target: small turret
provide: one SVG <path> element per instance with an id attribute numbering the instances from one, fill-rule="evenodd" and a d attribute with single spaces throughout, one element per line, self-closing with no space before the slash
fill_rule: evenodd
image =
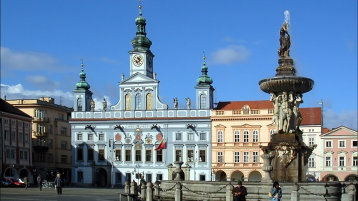
<path id="1" fill-rule="evenodd" d="M 89 111 L 91 110 L 91 106 L 90 104 L 92 100 L 92 92 L 88 89 L 90 89 L 90 85 L 86 82 L 86 74 L 84 71 L 84 66 L 83 61 L 82 59 L 80 76 L 80 81 L 76 83 L 76 89 L 72 92 L 74 92 L 74 111 Z"/>
<path id="2" fill-rule="evenodd" d="M 213 93 L 214 89 L 211 84 L 213 83 L 213 81 L 208 75 L 208 68 L 206 65 L 206 58 L 204 53 L 203 61 L 203 65 L 201 69 L 202 75 L 197 79 L 196 92 L 196 108 L 199 109 L 209 109 L 213 108 Z"/>

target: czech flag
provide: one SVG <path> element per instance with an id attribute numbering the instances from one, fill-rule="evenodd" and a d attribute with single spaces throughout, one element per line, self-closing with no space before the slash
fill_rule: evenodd
<path id="1" fill-rule="evenodd" d="M 166 146 L 165 141 L 163 138 L 162 140 L 158 146 L 159 147 L 155 148 L 156 151 L 159 150 L 165 149 L 165 144 Z"/>

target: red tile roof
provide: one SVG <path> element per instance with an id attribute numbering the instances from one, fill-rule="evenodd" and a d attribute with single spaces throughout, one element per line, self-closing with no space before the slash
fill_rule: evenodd
<path id="1" fill-rule="evenodd" d="M 261 101 L 237 101 L 223 102 L 219 102 L 215 110 L 241 110 L 244 105 L 248 105 L 250 108 L 251 109 L 266 109 L 273 108 L 273 103 L 270 101 L 265 100 Z"/>
<path id="2" fill-rule="evenodd" d="M 324 134 L 330 131 L 331 130 L 327 128 L 323 128 L 322 134 L 323 133 Z"/>
<path id="3" fill-rule="evenodd" d="M 303 120 L 302 119 L 301 125 L 321 125 L 322 121 L 322 118 L 321 107 L 314 107 L 312 108 L 300 108 L 300 112 L 302 116 Z"/>

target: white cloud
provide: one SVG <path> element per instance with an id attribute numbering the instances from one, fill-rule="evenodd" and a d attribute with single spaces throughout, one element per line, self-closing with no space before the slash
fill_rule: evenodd
<path id="1" fill-rule="evenodd" d="M 229 65 L 232 64 L 244 62 L 248 57 L 249 56 L 249 52 L 245 46 L 241 45 L 230 45 L 230 46 L 223 48 L 219 49 L 215 52 L 214 52 L 212 56 L 213 56 L 214 63 L 219 64 Z"/>
<path id="2" fill-rule="evenodd" d="M 12 69 L 31 70 L 50 69 L 55 67 L 56 65 L 56 59 L 48 54 L 36 52 L 26 52 L 14 51 L 10 49 L 5 47 L 1 47 L 1 54 L 2 62 L 1 60 L 2 65 L 6 68 Z"/>
<path id="3" fill-rule="evenodd" d="M 29 90 L 24 88 L 22 84 L 10 85 L 1 84 L 1 95 L 3 99 L 5 95 L 7 99 L 36 99 L 42 97 L 52 97 L 56 99 L 56 103 L 58 104 L 65 105 L 69 107 L 73 107 L 73 93 L 68 91 L 56 90 Z"/>
<path id="4" fill-rule="evenodd" d="M 358 111 L 356 110 L 343 111 L 340 113 L 338 113 L 332 110 L 325 110 L 324 113 L 324 127 L 326 127 L 330 129 L 338 127 L 342 125 L 353 129 L 357 130 L 357 119 Z"/>
<path id="5" fill-rule="evenodd" d="M 53 88 L 58 86 L 60 84 L 58 83 L 53 81 L 44 76 L 38 75 L 34 75 L 36 76 L 27 76 L 26 79 L 28 81 L 32 84 L 39 86 L 37 87 L 46 88 Z"/>

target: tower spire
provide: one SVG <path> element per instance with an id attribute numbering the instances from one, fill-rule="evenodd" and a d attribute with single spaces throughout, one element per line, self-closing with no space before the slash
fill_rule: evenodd
<path id="1" fill-rule="evenodd" d="M 146 36 L 146 20 L 142 15 L 142 0 L 139 0 L 139 7 L 138 5 L 139 11 L 139 15 L 136 19 L 135 22 L 137 27 L 136 36 L 132 41 L 132 45 L 134 49 L 133 51 L 148 51 L 152 43 Z"/>
<path id="2" fill-rule="evenodd" d="M 76 89 L 79 90 L 87 90 L 91 87 L 90 86 L 86 81 L 86 73 L 84 71 L 84 66 L 83 59 L 81 59 L 81 65 L 80 80 L 76 85 Z"/>
<path id="3" fill-rule="evenodd" d="M 202 75 L 197 79 L 197 85 L 211 85 L 213 82 L 211 78 L 207 75 L 208 71 L 208 67 L 206 65 L 206 60 L 205 51 L 203 51 L 203 66 L 201 68 Z"/>

